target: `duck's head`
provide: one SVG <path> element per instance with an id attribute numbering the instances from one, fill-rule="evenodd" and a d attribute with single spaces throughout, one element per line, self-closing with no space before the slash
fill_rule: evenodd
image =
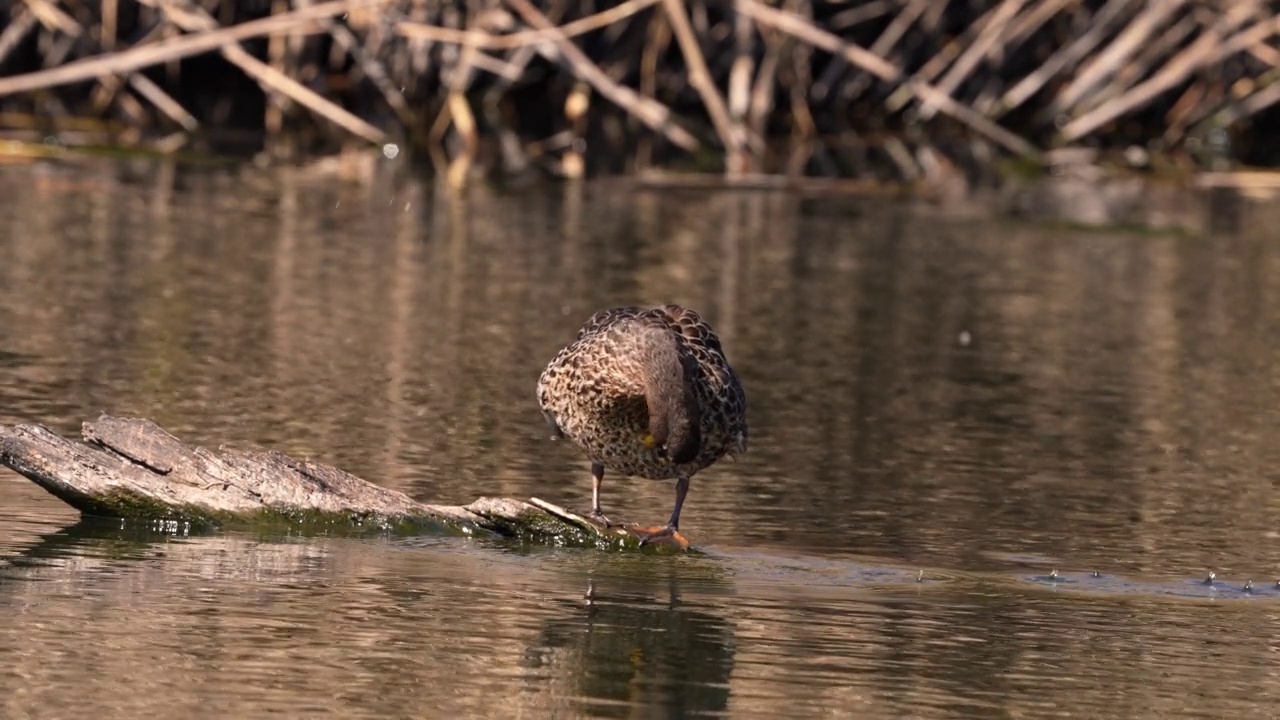
<path id="1" fill-rule="evenodd" d="M 649 414 L 649 431 L 643 438 L 643 444 L 664 454 L 675 464 L 689 463 L 697 457 L 701 449 L 700 417 L 696 403 L 681 399 L 670 403 L 665 403 L 661 400 L 656 404 L 650 401 Z"/>
<path id="2" fill-rule="evenodd" d="M 701 450 L 700 409 L 692 382 L 697 375 L 696 364 L 692 357 L 680 351 L 671 333 L 665 330 L 657 331 L 651 330 L 646 333 L 643 357 L 645 396 L 648 414 L 648 433 L 641 439 L 645 446 L 663 453 L 674 463 L 681 464 L 693 461 Z"/>

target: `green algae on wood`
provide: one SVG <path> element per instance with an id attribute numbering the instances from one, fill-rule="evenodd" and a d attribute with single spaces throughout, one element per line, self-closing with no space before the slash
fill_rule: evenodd
<path id="1" fill-rule="evenodd" d="M 375 485 L 332 466 L 271 451 L 213 450 L 184 443 L 149 420 L 105 416 L 83 424 L 83 443 L 70 441 L 40 425 L 0 426 L 0 461 L 84 514 L 140 522 L 176 522 L 192 530 L 279 528 L 291 532 L 354 535 L 370 534 L 441 534 L 506 537 L 529 543 L 626 551 L 640 550 L 641 529 L 631 526 L 605 527 L 537 498 L 527 502 L 509 498 L 481 498 L 465 506 L 422 503 L 403 493 Z M 644 550 L 660 552 L 685 549 L 672 543 L 643 546 Z"/>

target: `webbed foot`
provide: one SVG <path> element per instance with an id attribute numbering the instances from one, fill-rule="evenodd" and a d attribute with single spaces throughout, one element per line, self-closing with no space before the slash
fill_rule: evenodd
<path id="1" fill-rule="evenodd" d="M 690 544 L 688 540 L 679 532 L 677 528 L 670 525 L 646 533 L 640 539 L 640 545 L 643 546 L 648 544 L 657 543 L 672 545 L 685 550 L 689 548 Z"/>

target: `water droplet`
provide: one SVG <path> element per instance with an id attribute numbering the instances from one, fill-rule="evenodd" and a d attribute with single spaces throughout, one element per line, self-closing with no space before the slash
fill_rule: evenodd
<path id="1" fill-rule="evenodd" d="M 959 333 L 958 342 L 961 347 L 968 347 L 971 343 L 972 337 L 969 331 L 964 330 Z"/>
<path id="2" fill-rule="evenodd" d="M 395 159 L 399 153 L 399 146 L 393 143 L 388 143 L 383 145 L 382 152 L 387 159 Z"/>

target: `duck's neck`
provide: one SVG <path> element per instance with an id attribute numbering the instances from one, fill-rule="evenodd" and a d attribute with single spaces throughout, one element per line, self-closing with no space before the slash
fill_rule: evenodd
<path id="1" fill-rule="evenodd" d="M 692 358 L 680 352 L 676 339 L 670 331 L 655 328 L 645 330 L 641 345 L 643 380 L 649 419 L 649 431 L 658 445 L 664 447 L 669 458 L 677 464 L 689 462 L 696 458 L 701 449 L 700 414 L 693 388 L 693 374 L 697 371 L 692 365 Z"/>

